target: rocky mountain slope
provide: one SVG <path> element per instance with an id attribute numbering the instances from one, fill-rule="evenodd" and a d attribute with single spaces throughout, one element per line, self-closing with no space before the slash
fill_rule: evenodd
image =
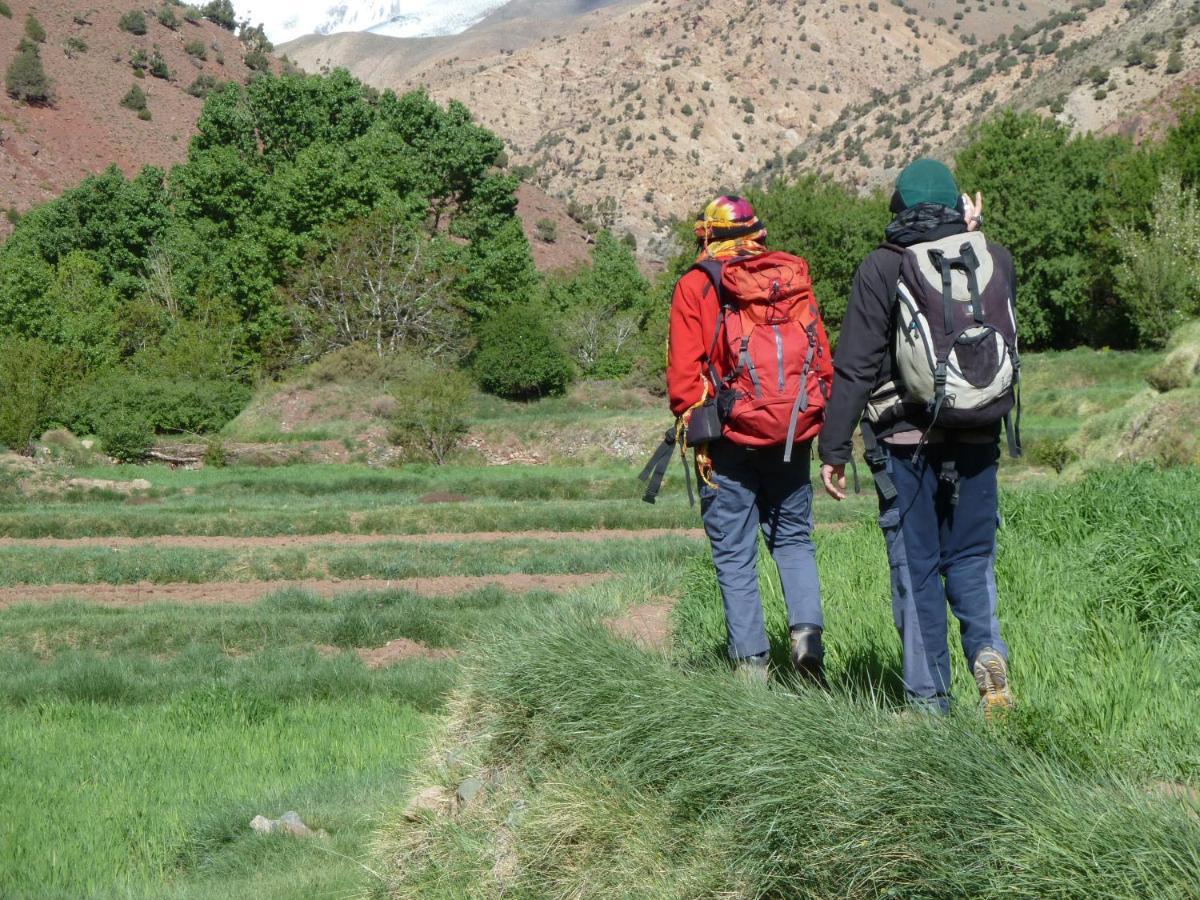
<path id="1" fill-rule="evenodd" d="M 693 213 L 706 194 L 774 176 L 818 169 L 863 187 L 889 180 L 904 161 L 922 152 L 947 157 L 965 140 L 971 125 L 1001 106 L 1037 109 L 1088 130 L 1143 132 L 1170 114 L 1169 100 L 1200 78 L 1196 0 L 1090 0 L 1084 5 L 1001 0 L 735 0 L 719 8 L 697 0 L 645 0 L 637 4 L 605 8 L 556 24 L 548 36 L 545 23 L 510 4 L 503 47 L 485 23 L 458 36 L 421 44 L 353 35 L 299 41 L 286 48 L 303 67 L 345 66 L 373 85 L 401 89 L 425 85 L 435 97 L 460 99 L 509 142 L 514 158 L 542 188 L 567 200 L 576 216 L 635 234 L 643 251 L 655 256 L 667 250 L 670 220 Z"/>
<path id="2" fill-rule="evenodd" d="M 424 85 L 437 97 L 461 99 L 510 143 L 514 161 L 530 167 L 538 185 L 572 203 L 581 216 L 635 234 L 642 249 L 655 254 L 672 218 L 692 212 L 706 194 L 742 183 L 747 172 L 804 163 L 804 141 L 835 123 L 846 105 L 865 103 L 874 93 L 914 82 L 955 59 L 964 48 L 1044 17 L 1050 6 L 985 0 L 966 13 L 952 0 L 919 0 L 921 9 L 873 0 L 736 0 L 719 8 L 699 0 L 651 0 L 631 6 L 602 9 L 574 19 L 568 28 L 520 48 L 478 52 L 471 30 L 430 53 L 409 54 L 402 44 L 389 53 L 385 38 L 371 42 L 370 52 L 359 56 L 357 42 L 311 40 L 286 46 L 301 67 L 344 65 L 373 84 L 401 89 Z"/>
<path id="3" fill-rule="evenodd" d="M 38 53 L 51 83 L 51 103 L 23 103 L 7 93 L 0 95 L 0 183 L 5 187 L 0 201 L 10 214 L 0 229 L 8 230 L 12 219 L 31 206 L 54 197 L 89 174 L 116 164 L 129 175 L 145 164 L 167 166 L 183 160 L 200 111 L 205 84 L 245 80 L 250 70 L 243 61 L 246 51 L 235 34 L 207 20 L 186 21 L 183 6 L 166 6 L 163 25 L 156 6 L 143 13 L 145 34 L 133 34 L 118 24 L 136 5 L 118 0 L 92 0 L 88 5 L 42 0 L 7 0 L 11 17 L 0 16 L 0 68 L 8 69 L 26 32 L 27 17 L 32 16 L 46 33 Z M 146 113 L 121 106 L 121 102 L 135 85 L 146 95 Z"/>

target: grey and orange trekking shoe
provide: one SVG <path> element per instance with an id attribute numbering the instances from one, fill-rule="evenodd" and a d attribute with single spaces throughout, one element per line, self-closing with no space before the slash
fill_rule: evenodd
<path id="1" fill-rule="evenodd" d="M 985 718 L 989 720 L 1001 715 L 1014 707 L 1015 703 L 1008 684 L 1008 669 L 1006 660 L 998 651 L 991 647 L 984 647 L 976 656 L 973 665 L 973 674 L 979 690 Z"/>
<path id="2" fill-rule="evenodd" d="M 791 629 L 790 634 L 791 660 L 795 671 L 802 679 L 824 687 L 826 683 L 823 660 L 822 628 L 814 626 L 798 626 Z"/>
<path id="3" fill-rule="evenodd" d="M 769 653 L 763 653 L 756 656 L 742 657 L 734 660 L 734 671 L 736 676 L 744 681 L 767 683 L 769 679 Z"/>

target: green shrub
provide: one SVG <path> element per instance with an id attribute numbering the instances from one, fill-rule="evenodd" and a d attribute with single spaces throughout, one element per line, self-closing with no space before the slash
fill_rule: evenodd
<path id="1" fill-rule="evenodd" d="M 23 102 L 37 104 L 46 104 L 52 101 L 52 84 L 45 71 L 35 45 L 28 45 L 19 51 L 8 66 L 5 77 L 6 89 L 9 95 Z"/>
<path id="2" fill-rule="evenodd" d="M 172 433 L 211 433 L 220 429 L 244 408 L 250 397 L 250 388 L 238 382 L 206 377 L 132 372 L 124 368 L 105 371 L 77 391 L 73 399 L 69 423 L 75 433 L 93 432 L 101 435 L 104 422 L 127 412 L 146 422 L 153 431 Z"/>
<path id="3" fill-rule="evenodd" d="M 1064 438 L 1050 437 L 1036 440 L 1029 442 L 1025 449 L 1026 456 L 1033 464 L 1050 467 L 1059 475 L 1072 462 L 1079 457 Z"/>
<path id="4" fill-rule="evenodd" d="M 168 3 L 164 3 L 159 9 L 157 13 L 157 18 L 160 24 L 174 31 L 178 27 L 179 21 L 173 6 Z"/>
<path id="5" fill-rule="evenodd" d="M 523 304 L 498 312 L 480 328 L 479 349 L 475 361 L 475 371 L 484 390 L 511 399 L 530 399 L 542 396 L 563 394 L 572 376 L 570 361 L 557 336 L 547 323 L 547 311 L 539 305 Z"/>
<path id="6" fill-rule="evenodd" d="M 195 39 L 185 42 L 184 49 L 188 55 L 200 60 L 206 59 L 207 54 L 207 50 L 205 42 L 199 39 Z"/>
<path id="7" fill-rule="evenodd" d="M 118 25 L 120 29 L 129 33 L 137 35 L 144 35 L 147 31 L 147 25 L 144 13 L 140 10 L 135 9 L 127 12 L 122 15 L 119 20 Z"/>
<path id="8" fill-rule="evenodd" d="M 253 71 L 262 72 L 267 72 L 270 68 L 270 58 L 262 50 L 254 49 L 246 53 L 243 58 L 244 64 Z"/>
<path id="9" fill-rule="evenodd" d="M 193 25 L 197 25 L 203 18 L 203 14 L 202 10 L 195 6 L 190 5 L 185 7 L 182 15 L 185 21 Z"/>
<path id="10" fill-rule="evenodd" d="M 469 403 L 472 387 L 470 380 L 460 371 L 422 363 L 394 386 L 392 394 L 396 402 L 390 418 L 390 440 L 404 452 L 404 461 L 427 459 L 442 465 L 467 433 Z"/>
<path id="11" fill-rule="evenodd" d="M 100 439 L 106 453 L 121 462 L 139 462 L 144 459 L 153 442 L 153 430 L 145 417 L 132 410 L 121 408 L 115 410 L 101 421 L 96 429 L 96 434 Z"/>
<path id="12" fill-rule="evenodd" d="M 0 0 L 0 16 L 10 19 L 12 18 L 12 14 L 10 6 L 4 0 Z"/>
<path id="13" fill-rule="evenodd" d="M 119 102 L 119 105 L 127 109 L 139 112 L 147 109 L 147 98 L 145 93 L 138 85 L 134 84 Z"/>
<path id="14" fill-rule="evenodd" d="M 26 450 L 35 436 L 41 433 L 49 422 L 67 385 L 77 377 L 77 364 L 73 357 L 38 339 L 10 337 L 0 339 L 0 443 L 15 450 Z"/>
<path id="15" fill-rule="evenodd" d="M 202 460 L 204 466 L 212 468 L 224 468 L 228 463 L 228 455 L 224 442 L 218 437 L 214 437 L 206 442 Z"/>
<path id="16" fill-rule="evenodd" d="M 65 53 L 70 59 L 87 52 L 88 46 L 86 42 L 82 37 L 76 36 L 69 36 L 63 44 Z"/>
<path id="17" fill-rule="evenodd" d="M 45 30 L 39 21 L 32 13 L 29 13 L 26 19 L 24 29 L 25 36 L 30 40 L 36 43 L 44 43 L 47 36 Z"/>
<path id="18" fill-rule="evenodd" d="M 149 121 L 152 119 L 152 115 L 149 109 L 148 108 L 137 111 L 137 119 L 145 121 Z"/>

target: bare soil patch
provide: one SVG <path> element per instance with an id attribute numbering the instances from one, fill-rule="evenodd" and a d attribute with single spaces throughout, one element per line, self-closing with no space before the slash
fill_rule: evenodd
<path id="1" fill-rule="evenodd" d="M 336 533 L 309 535 L 242 536 L 182 535 L 168 535 L 145 537 L 116 536 L 71 538 L 0 538 L 0 548 L 46 548 L 101 547 L 117 549 L 132 548 L 172 548 L 185 547 L 203 549 L 291 548 L 321 546 L 355 546 L 376 544 L 473 542 L 480 543 L 527 540 L 561 541 L 565 540 L 594 541 L 617 539 L 644 539 L 668 536 L 679 536 L 698 539 L 705 535 L 701 529 L 652 528 L 648 529 L 615 529 L 565 532 L 542 530 L 515 532 L 443 532 L 420 534 L 358 534 Z"/>
<path id="2" fill-rule="evenodd" d="M 154 584 L 146 582 L 125 585 L 89 584 L 29 585 L 0 589 L 0 609 L 23 603 L 48 603 L 65 599 L 76 599 L 108 606 L 129 607 L 161 602 L 200 605 L 226 605 L 251 604 L 271 593 L 290 588 L 305 590 L 327 599 L 346 593 L 370 591 L 406 591 L 433 598 L 452 597 L 488 587 L 495 587 L 515 593 L 545 592 L 564 593 L 606 580 L 608 574 L 542 575 L 521 574 L 482 576 L 444 576 L 390 580 L 376 579 L 265 581 Z"/>
<path id="3" fill-rule="evenodd" d="M 383 668 L 410 659 L 440 660 L 455 658 L 458 654 L 457 650 L 446 648 L 432 648 L 419 642 L 404 638 L 398 638 L 378 648 L 356 648 L 356 652 L 368 668 L 375 669 Z"/>
<path id="4" fill-rule="evenodd" d="M 670 616 L 676 601 L 670 598 L 663 597 L 651 602 L 634 606 L 620 616 L 606 621 L 607 627 L 618 636 L 632 641 L 642 647 L 653 650 L 668 650 L 671 638 Z"/>
<path id="5" fill-rule="evenodd" d="M 420 497 L 417 502 L 423 505 L 429 504 L 460 503 L 469 501 L 470 497 L 457 493 L 442 491 L 434 491 L 426 494 Z"/>

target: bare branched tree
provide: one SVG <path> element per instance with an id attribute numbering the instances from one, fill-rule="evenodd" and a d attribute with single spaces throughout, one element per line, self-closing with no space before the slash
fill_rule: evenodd
<path id="1" fill-rule="evenodd" d="M 429 239 L 398 222 L 373 217 L 351 225 L 311 256 L 286 291 L 297 338 L 299 362 L 310 361 L 328 352 L 359 343 L 369 344 L 381 355 L 407 347 L 433 359 L 458 355 L 463 351 L 467 333 L 463 318 L 447 290 L 452 276 L 445 266 L 437 265 Z"/>
<path id="2" fill-rule="evenodd" d="M 564 339 L 569 351 L 585 372 L 589 371 L 605 356 L 619 354 L 638 333 L 636 317 L 606 305 L 586 305 L 572 312 L 564 326 Z"/>

